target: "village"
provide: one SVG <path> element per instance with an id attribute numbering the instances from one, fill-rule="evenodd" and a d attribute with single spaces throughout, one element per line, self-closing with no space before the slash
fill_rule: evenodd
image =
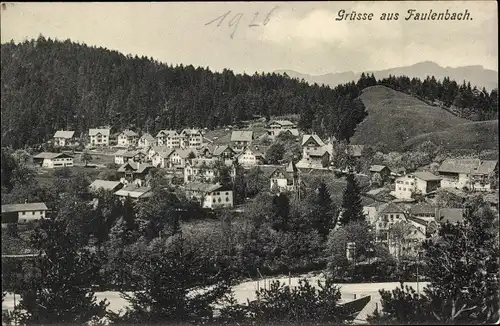
<path id="1" fill-rule="evenodd" d="M 234 190 L 215 182 L 221 166 L 225 166 L 234 179 L 237 165 L 246 171 L 257 168 L 264 173 L 269 192 L 274 194 L 288 193 L 299 197 L 305 190 L 304 183 L 307 175 L 342 177 L 351 173 L 368 180 L 368 186 L 363 194 L 363 211 L 376 236 L 376 241 L 383 243 L 395 257 L 401 252 L 417 252 L 420 244 L 438 231 L 440 223 L 462 221 L 466 208 L 441 206 L 434 199 L 438 191 L 445 190 L 464 199 L 470 194 L 481 194 L 495 211 L 498 203 L 498 190 L 494 182 L 498 172 L 498 161 L 473 158 L 446 158 L 434 172 L 419 168 L 414 171 L 393 171 L 388 166 L 376 164 L 370 165 L 367 174 L 360 173 L 352 163 L 363 159 L 364 145 L 337 146 L 335 138 L 323 140 L 316 134 L 303 134 L 294 122 L 287 120 L 270 120 L 265 126 L 264 133 L 260 127 L 260 136 L 249 127 L 239 130 L 228 128 L 224 130 L 228 141 L 221 143 L 216 135 L 209 139 L 210 131 L 199 129 L 161 130 L 154 136 L 148 133 L 139 134 L 129 129 L 111 134 L 111 127 L 90 129 L 85 137 L 75 137 L 75 132 L 60 130 L 54 134 L 52 145 L 58 152 L 42 152 L 33 156 L 33 164 L 42 170 L 71 168 L 79 164 L 100 168 L 87 162 L 93 157 L 104 157 L 116 167 L 117 180 L 94 179 L 89 188 L 94 194 L 101 190 L 110 191 L 123 201 L 128 197 L 135 202 L 148 200 L 153 194 L 150 175 L 152 170 L 161 170 L 163 180 L 205 209 L 212 210 L 228 209 L 235 212 Z M 45 218 L 47 208 L 44 203 L 21 203 L 2 205 L 2 226 L 15 222 L 22 224 Z M 288 160 L 280 159 L 278 164 L 271 164 L 265 152 L 281 138 L 301 146 L 301 154 Z M 403 221 L 407 226 L 404 243 L 394 244 L 389 235 L 392 225 Z M 333 158 L 340 149 L 349 160 L 342 166 L 334 166 Z M 85 143 L 85 150 L 79 154 L 69 148 Z M 240 210 L 244 209 L 244 203 L 239 203 Z"/>

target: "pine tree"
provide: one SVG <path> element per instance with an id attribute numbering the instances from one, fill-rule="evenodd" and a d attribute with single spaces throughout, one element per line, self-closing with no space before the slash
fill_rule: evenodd
<path id="1" fill-rule="evenodd" d="M 21 324 L 82 324 L 98 318 L 104 317 L 107 305 L 105 301 L 97 303 L 91 286 L 95 283 L 99 268 L 95 255 L 85 249 L 79 248 L 77 239 L 71 234 L 67 232 L 65 222 L 44 219 L 41 223 L 41 229 L 37 229 L 31 240 L 31 247 L 40 249 L 40 255 L 33 261 L 33 268 L 30 273 L 26 273 L 17 290 L 21 295 L 20 305 L 16 307 L 15 314 Z"/>
<path id="2" fill-rule="evenodd" d="M 312 227 L 318 231 L 320 235 L 326 238 L 330 231 L 330 230 L 334 228 L 337 222 L 337 213 L 335 205 L 332 200 L 326 184 L 321 181 L 313 196 L 311 204 L 311 216 L 310 216 Z"/>
<path id="3" fill-rule="evenodd" d="M 363 211 L 362 202 L 358 185 L 354 175 L 355 174 L 349 173 L 346 178 L 347 184 L 343 194 L 342 211 L 341 216 L 339 221 L 341 225 L 346 225 L 352 221 L 364 221 L 365 217 Z"/>
<path id="4" fill-rule="evenodd" d="M 281 193 L 273 197 L 272 204 L 272 217 L 273 221 L 272 225 L 275 230 L 280 231 L 284 231 L 288 230 L 289 226 L 290 212 L 290 201 L 288 197 L 285 193 Z"/>

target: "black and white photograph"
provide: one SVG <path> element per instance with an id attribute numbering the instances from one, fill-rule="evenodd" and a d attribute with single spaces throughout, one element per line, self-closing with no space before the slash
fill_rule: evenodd
<path id="1" fill-rule="evenodd" d="M 1 2 L 1 191 L 2 325 L 370 325 L 486 325 L 500 323 L 500 285 L 498 89 L 498 3 L 494 1 L 233 1 L 183 2 Z"/>

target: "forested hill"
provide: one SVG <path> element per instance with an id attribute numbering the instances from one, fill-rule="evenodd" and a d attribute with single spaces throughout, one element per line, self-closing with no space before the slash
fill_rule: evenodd
<path id="1" fill-rule="evenodd" d="M 269 116 L 292 114 L 300 114 L 303 118 L 300 122 L 301 127 L 320 129 L 341 139 L 351 138 L 357 124 L 366 116 L 363 103 L 359 100 L 360 90 L 354 82 L 339 86 L 334 89 L 305 83 L 285 76 L 273 74 L 235 75 L 230 69 L 217 74 L 206 68 L 196 68 L 192 66 L 173 66 L 158 62 L 151 58 L 126 56 L 115 51 L 78 44 L 70 41 L 55 41 L 41 36 L 36 40 L 26 41 L 20 44 L 9 43 L 1 45 L 1 109 L 3 146 L 21 147 L 50 140 L 57 129 L 67 129 L 85 132 L 89 128 L 107 125 L 113 126 L 114 132 L 129 126 L 140 132 L 147 130 L 153 134 L 163 128 L 207 127 L 213 128 L 249 119 L 254 115 Z"/>

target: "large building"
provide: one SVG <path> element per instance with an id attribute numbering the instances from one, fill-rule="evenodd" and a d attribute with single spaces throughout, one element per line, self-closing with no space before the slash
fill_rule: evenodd
<path id="1" fill-rule="evenodd" d="M 109 128 L 101 129 L 89 129 L 89 141 L 90 145 L 95 146 L 109 146 L 110 130 Z"/>
<path id="2" fill-rule="evenodd" d="M 441 165 L 438 170 L 439 174 L 442 178 L 441 183 L 441 187 L 446 188 L 466 189 L 473 191 L 492 191 L 491 179 L 498 178 L 498 160 L 464 159 L 446 159 Z"/>
<path id="3" fill-rule="evenodd" d="M 2 224 L 13 223 L 23 224 L 35 221 L 37 221 L 46 217 L 46 213 L 48 209 L 45 203 L 26 203 L 22 204 L 10 204 L 2 205 L 2 214 L 1 218 Z"/>
<path id="4" fill-rule="evenodd" d="M 298 137 L 299 136 L 299 132 L 296 126 L 297 125 L 292 122 L 287 120 L 275 120 L 269 123 L 267 132 L 268 136 L 274 139 L 280 134 L 283 132 L 289 133 L 290 135 L 294 137 Z"/>
<path id="5" fill-rule="evenodd" d="M 65 153 L 57 153 L 43 152 L 38 154 L 33 157 L 33 162 L 38 165 L 44 168 L 73 167 L 73 156 Z"/>
<path id="6" fill-rule="evenodd" d="M 416 172 L 396 178 L 395 185 L 394 196 L 399 199 L 412 199 L 414 195 L 425 195 L 436 190 L 440 187 L 441 181 L 441 177 L 433 174 L 429 172 Z"/>
<path id="7" fill-rule="evenodd" d="M 61 147 L 72 145 L 75 143 L 74 137 L 75 131 L 66 131 L 60 130 L 55 133 L 53 138 L 54 140 L 54 146 Z"/>
<path id="8" fill-rule="evenodd" d="M 219 208 L 228 208 L 233 207 L 233 194 L 232 190 L 225 189 L 219 184 L 212 184 L 196 182 L 192 182 L 185 185 L 186 197 L 189 199 L 194 200 L 200 203 L 203 208 L 208 208 L 212 209 Z"/>
<path id="9" fill-rule="evenodd" d="M 125 130 L 119 134 L 118 135 L 117 140 L 118 146 L 124 147 L 135 146 L 137 145 L 138 138 L 138 134 L 136 132 L 129 130 Z"/>
<path id="10" fill-rule="evenodd" d="M 231 135 L 231 144 L 234 149 L 238 151 L 242 150 L 246 147 L 250 146 L 252 144 L 254 137 L 253 131 L 249 130 L 239 130 L 237 131 L 233 131 Z"/>

